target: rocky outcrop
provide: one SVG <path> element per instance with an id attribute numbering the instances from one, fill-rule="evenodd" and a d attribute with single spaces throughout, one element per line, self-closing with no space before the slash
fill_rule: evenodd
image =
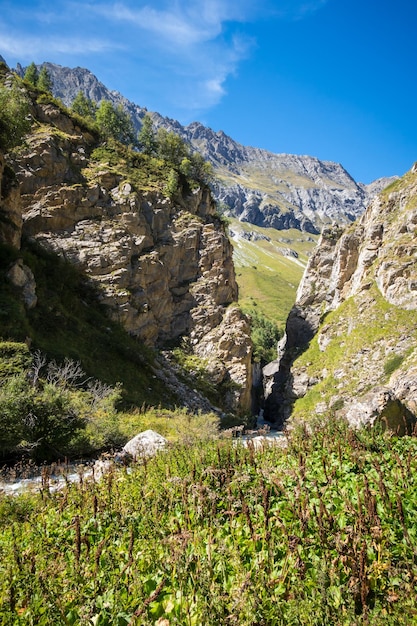
<path id="1" fill-rule="evenodd" d="M 313 414 L 345 416 L 352 425 L 380 422 L 403 431 L 417 418 L 417 297 L 417 247 L 416 230 L 417 166 L 410 172 L 386 189 L 372 202 L 363 216 L 345 231 L 337 227 L 324 229 L 317 248 L 311 257 L 298 291 L 296 302 L 287 320 L 286 335 L 279 348 L 279 359 L 265 368 L 266 382 L 266 415 L 282 424 L 291 416 L 307 418 Z"/>
<path id="2" fill-rule="evenodd" d="M 159 348 L 175 344 L 184 336 L 190 337 L 192 350 L 203 358 L 208 350 L 210 354 L 210 366 L 223 383 L 229 382 L 233 392 L 226 402 L 227 408 L 244 410 L 250 409 L 251 364 L 250 328 L 246 319 L 236 308 L 229 308 L 238 295 L 232 256 L 232 249 L 209 189 L 203 188 L 178 193 L 174 202 L 159 189 L 138 187 L 124 166 L 111 167 L 108 163 L 89 159 L 92 151 L 97 145 L 93 137 L 52 104 L 36 104 L 34 114 L 39 125 L 36 132 L 29 136 L 25 145 L 13 158 L 12 163 L 20 189 L 23 214 L 22 234 L 78 267 L 96 288 L 111 317 L 123 325 L 128 332 L 149 346 Z"/>
<path id="3" fill-rule="evenodd" d="M 36 284 L 33 273 L 29 267 L 23 263 L 23 259 L 17 259 L 8 270 L 6 274 L 8 281 L 21 291 L 21 297 L 27 309 L 31 309 L 35 307 L 37 303 Z"/>
<path id="4" fill-rule="evenodd" d="M 219 326 L 205 332 L 201 325 L 197 325 L 190 333 L 191 340 L 196 342 L 195 349 L 196 354 L 207 361 L 207 368 L 214 383 L 218 385 L 226 383 L 225 400 L 225 406 L 230 410 L 235 406 L 244 406 L 248 412 L 251 407 L 252 379 L 252 367 L 248 370 L 251 360 L 251 345 L 246 341 L 251 332 L 249 321 L 237 306 L 231 306 L 227 310 Z"/>
<path id="5" fill-rule="evenodd" d="M 214 131 L 198 122 L 194 122 L 185 127 L 175 120 L 151 113 L 156 128 L 162 127 L 179 135 L 206 159 L 213 164 L 217 180 L 213 187 L 214 198 L 231 215 L 256 225 L 281 229 L 295 228 L 317 235 L 324 226 L 333 222 L 346 225 L 362 214 L 370 200 L 385 186 L 391 182 L 392 178 L 379 179 L 369 185 L 357 184 L 340 164 L 311 157 L 286 154 L 275 154 L 261 149 L 241 145 L 222 131 Z M 109 100 L 116 105 L 121 104 L 130 115 L 136 129 L 140 128 L 147 109 L 129 101 L 119 93 L 108 89 L 89 71 L 79 67 L 72 69 L 49 63 L 44 63 L 52 79 L 54 95 L 60 98 L 66 105 L 70 105 L 80 90 L 93 101 Z M 25 70 L 18 65 L 17 70 L 22 76 Z"/>
<path id="6" fill-rule="evenodd" d="M 20 201 L 20 189 L 12 169 L 6 163 L 4 155 L 0 152 L 0 242 L 20 249 L 22 222 L 22 213 Z"/>

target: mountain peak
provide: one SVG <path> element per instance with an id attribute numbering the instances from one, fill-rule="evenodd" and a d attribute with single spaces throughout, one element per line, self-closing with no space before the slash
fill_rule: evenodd
<path id="1" fill-rule="evenodd" d="M 212 164 L 218 180 L 212 187 L 216 198 L 228 214 L 260 226 L 282 228 L 294 228 L 318 234 L 325 225 L 334 222 L 344 224 L 351 222 L 363 213 L 369 202 L 389 179 L 384 179 L 368 185 L 357 183 L 341 164 L 306 155 L 276 154 L 260 148 L 245 146 L 236 141 L 221 130 L 215 131 L 197 121 L 184 126 L 177 121 L 152 112 L 152 118 L 156 128 L 162 127 L 181 136 L 190 146 Z M 143 118 L 149 110 L 128 100 L 118 92 L 109 90 L 98 78 L 87 69 L 78 67 L 72 69 L 51 63 L 44 63 L 52 79 L 54 95 L 69 106 L 80 90 L 90 99 L 96 101 L 109 100 L 114 104 L 121 104 L 128 111 L 137 130 L 141 127 Z"/>

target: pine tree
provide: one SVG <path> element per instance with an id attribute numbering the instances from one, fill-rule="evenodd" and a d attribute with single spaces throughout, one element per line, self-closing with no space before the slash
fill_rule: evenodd
<path id="1" fill-rule="evenodd" d="M 27 68 L 25 72 L 24 79 L 26 81 L 34 86 L 36 86 L 38 82 L 39 75 L 38 70 L 36 65 L 33 61 Z"/>
<path id="2" fill-rule="evenodd" d="M 71 110 L 75 113 L 79 115 L 84 118 L 94 119 L 97 111 L 97 104 L 85 96 L 82 91 L 79 91 L 76 96 L 71 106 Z"/>
<path id="3" fill-rule="evenodd" d="M 143 120 L 141 129 L 138 134 L 138 139 L 139 147 L 144 154 L 151 156 L 155 154 L 157 149 L 157 145 L 156 134 L 154 130 L 153 125 L 152 119 L 149 114 L 146 114 Z"/>
<path id="4" fill-rule="evenodd" d="M 52 81 L 50 77 L 49 73 L 46 68 L 47 67 L 43 65 L 40 71 L 36 84 L 38 88 L 46 92 L 51 92 L 52 90 Z"/>
<path id="5" fill-rule="evenodd" d="M 96 115 L 96 121 L 101 131 L 105 136 L 114 138 L 126 144 L 135 144 L 135 136 L 133 124 L 130 118 L 121 105 L 119 105 L 115 108 L 112 103 L 106 100 L 102 100 L 99 106 Z"/>

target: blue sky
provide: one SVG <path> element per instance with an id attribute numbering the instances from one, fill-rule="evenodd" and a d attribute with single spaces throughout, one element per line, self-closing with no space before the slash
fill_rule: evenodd
<path id="1" fill-rule="evenodd" d="M 303 154 L 340 162 L 356 180 L 367 183 L 378 177 L 405 173 L 417 159 L 417 3 L 413 0 L 243 0 L 85 0 L 0 0 L 0 53 L 11 66 L 48 61 L 71 67 L 87 67 L 110 88 L 118 91 L 136 103 L 186 124 L 196 120 L 216 130 L 222 130 L 241 143 L 279 152 Z"/>

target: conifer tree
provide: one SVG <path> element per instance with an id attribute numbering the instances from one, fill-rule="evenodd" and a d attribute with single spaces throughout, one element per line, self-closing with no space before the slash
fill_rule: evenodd
<path id="1" fill-rule="evenodd" d="M 24 79 L 26 81 L 34 86 L 36 86 L 38 82 L 39 75 L 38 70 L 36 65 L 33 61 L 27 68 L 25 72 Z"/>
<path id="2" fill-rule="evenodd" d="M 38 88 L 46 92 L 51 92 L 52 90 L 52 81 L 50 77 L 49 73 L 46 68 L 47 67 L 43 65 L 39 73 L 39 74 L 36 85 Z"/>
<path id="3" fill-rule="evenodd" d="M 71 108 L 72 111 L 77 114 L 84 118 L 94 119 L 97 111 L 97 104 L 85 96 L 82 91 L 79 91 L 76 96 L 72 103 Z"/>
<path id="4" fill-rule="evenodd" d="M 112 137 L 126 144 L 133 144 L 136 142 L 133 124 L 130 117 L 121 104 L 116 107 L 114 107 L 110 101 L 102 100 L 99 106 L 96 115 L 96 121 L 102 133 L 108 137 Z"/>
<path id="5" fill-rule="evenodd" d="M 138 139 L 139 147 L 143 153 L 150 156 L 156 153 L 157 149 L 157 145 L 156 134 L 153 127 L 153 123 L 152 119 L 149 114 L 146 114 L 143 120 L 141 129 L 138 134 Z"/>

